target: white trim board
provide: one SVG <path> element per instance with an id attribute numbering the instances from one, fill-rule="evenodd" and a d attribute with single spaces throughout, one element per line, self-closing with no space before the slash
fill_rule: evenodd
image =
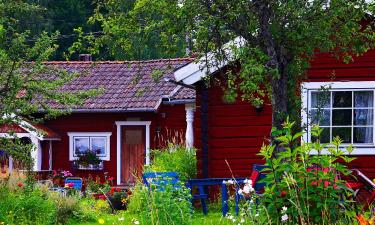
<path id="1" fill-rule="evenodd" d="M 150 161 L 150 129 L 151 121 L 116 121 L 115 123 L 117 127 L 117 149 L 116 153 L 117 157 L 116 163 L 117 173 L 117 177 L 116 181 L 117 185 L 121 185 L 121 135 L 121 126 L 145 126 L 145 133 L 146 138 L 145 149 L 146 154 L 145 159 L 145 165 L 149 165 Z"/>
<path id="2" fill-rule="evenodd" d="M 228 59 L 223 60 L 218 63 L 214 53 L 213 52 L 207 53 L 207 57 L 203 57 L 182 67 L 174 72 L 174 77 L 177 82 L 182 82 L 188 85 L 191 85 L 199 81 L 203 78 L 217 71 L 227 65 L 231 61 L 235 60 L 233 52 L 233 48 L 239 48 L 245 44 L 246 40 L 240 36 L 225 44 L 221 48 L 223 52 L 224 52 Z M 207 67 L 207 64 L 211 66 L 212 67 Z"/>
<path id="3" fill-rule="evenodd" d="M 310 105 L 310 91 L 320 90 L 323 87 L 328 89 L 331 91 L 341 91 L 345 90 L 352 91 L 369 90 L 374 91 L 374 101 L 373 105 L 375 108 L 375 81 L 340 81 L 336 82 L 303 82 L 301 85 L 301 94 L 302 106 L 301 111 L 302 125 L 305 129 L 305 133 L 302 138 L 302 142 L 309 142 L 309 135 L 310 129 L 307 125 L 308 119 L 308 108 Z M 373 144 L 353 144 L 353 151 L 350 155 L 375 155 L 375 140 Z M 373 139 L 375 139 L 375 119 L 373 122 Z M 323 150 L 321 154 L 328 154 L 328 150 Z M 316 156 L 317 152 L 316 151 L 312 151 L 311 154 Z M 374 114 L 375 116 L 375 109 Z"/>

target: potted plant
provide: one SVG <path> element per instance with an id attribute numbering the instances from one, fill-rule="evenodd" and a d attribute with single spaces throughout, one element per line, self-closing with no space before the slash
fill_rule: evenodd
<path id="1" fill-rule="evenodd" d="M 74 162 L 74 165 L 76 169 L 97 170 L 102 170 L 103 168 L 103 163 L 101 159 L 99 158 L 95 152 L 89 150 L 82 153 L 77 154 L 77 158 Z"/>
<path id="2" fill-rule="evenodd" d="M 98 175 L 94 180 L 93 177 L 90 175 L 89 174 L 87 181 L 87 193 L 96 199 L 98 199 L 105 195 L 103 194 L 109 192 L 111 186 L 113 181 L 113 177 L 106 178 L 104 182 L 102 182 L 100 177 Z"/>
<path id="3" fill-rule="evenodd" d="M 66 170 L 53 170 L 52 178 L 53 182 L 54 185 L 59 186 L 60 186 L 60 187 L 64 185 L 64 180 L 68 177 L 72 177 L 73 175 L 70 171 Z"/>
<path id="4" fill-rule="evenodd" d="M 112 187 L 108 193 L 107 192 L 108 200 L 110 201 L 113 208 L 113 209 L 118 210 L 125 210 L 127 207 L 128 199 L 131 193 L 130 190 L 120 190 L 122 189 Z"/>

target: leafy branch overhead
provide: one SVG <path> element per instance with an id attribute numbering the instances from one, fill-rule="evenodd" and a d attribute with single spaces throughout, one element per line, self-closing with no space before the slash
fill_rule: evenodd
<path id="1" fill-rule="evenodd" d="M 15 1 L 0 1 L 0 15 L 8 15 L 0 17 L 0 121 L 0 125 L 8 124 L 19 123 L 21 119 L 27 119 L 35 122 L 67 113 L 71 109 L 81 104 L 87 99 L 92 96 L 99 93 L 100 90 L 90 90 L 71 93 L 64 91 L 63 86 L 81 74 L 65 71 L 45 62 L 52 56 L 58 47 L 55 42 L 58 33 L 51 35 L 43 32 L 35 36 L 31 36 L 29 31 L 19 32 L 17 28 L 20 22 L 17 18 L 12 17 L 13 12 L 21 12 L 25 14 L 36 14 L 40 12 L 41 8 L 36 5 L 29 4 L 22 1 Z M 0 149 L 8 149 L 4 145 L 10 146 L 11 142 L 2 141 L 0 144 Z"/>

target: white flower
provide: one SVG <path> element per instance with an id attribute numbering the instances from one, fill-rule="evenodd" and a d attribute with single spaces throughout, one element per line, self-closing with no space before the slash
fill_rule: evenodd
<path id="1" fill-rule="evenodd" d="M 231 179 L 226 182 L 229 184 L 234 184 L 234 181 Z"/>
<path id="2" fill-rule="evenodd" d="M 243 188 L 243 192 L 246 194 L 248 194 L 254 191 L 254 190 L 251 186 L 247 185 L 246 184 Z"/>
<path id="3" fill-rule="evenodd" d="M 134 224 L 139 225 L 141 223 L 138 221 L 134 221 Z"/>
<path id="4" fill-rule="evenodd" d="M 119 221 L 124 221 L 126 219 L 123 217 L 118 218 Z"/>
<path id="5" fill-rule="evenodd" d="M 230 214 L 228 217 L 229 220 L 232 220 L 233 218 L 232 214 L 231 216 Z"/>
<path id="6" fill-rule="evenodd" d="M 256 212 L 255 217 L 258 217 L 260 215 L 257 213 Z"/>
<path id="7" fill-rule="evenodd" d="M 242 189 L 239 189 L 238 192 L 239 195 L 242 195 L 243 192 Z"/>
<path id="8" fill-rule="evenodd" d="M 281 213 L 285 213 L 286 212 L 288 208 L 285 206 L 283 206 L 281 212 Z"/>
<path id="9" fill-rule="evenodd" d="M 245 219 L 243 218 L 241 218 L 240 223 L 244 223 L 245 221 Z"/>
<path id="10" fill-rule="evenodd" d="M 223 180 L 222 184 L 223 182 L 223 184 L 227 184 L 227 181 Z"/>
<path id="11" fill-rule="evenodd" d="M 285 214 L 281 217 L 281 221 L 283 222 L 287 220 L 288 220 L 288 216 L 289 215 Z"/>

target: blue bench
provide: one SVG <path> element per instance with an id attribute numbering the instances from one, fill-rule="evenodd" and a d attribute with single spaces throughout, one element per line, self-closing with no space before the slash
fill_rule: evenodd
<path id="1" fill-rule="evenodd" d="M 73 187 L 72 188 L 76 190 L 82 191 L 83 183 L 82 178 L 76 177 L 69 177 L 65 179 L 65 185 L 69 183 L 72 183 L 73 185 Z"/>

